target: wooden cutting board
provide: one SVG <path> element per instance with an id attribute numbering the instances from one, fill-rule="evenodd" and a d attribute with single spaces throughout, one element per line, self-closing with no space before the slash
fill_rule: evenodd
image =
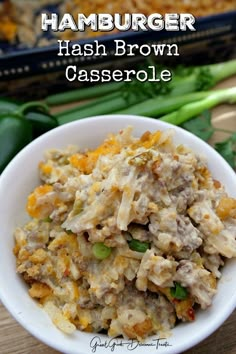
<path id="1" fill-rule="evenodd" d="M 59 353 L 40 342 L 23 329 L 11 316 L 4 307 L 0 303 L 0 354 L 54 354 Z M 228 319 L 215 333 L 198 345 L 190 350 L 186 351 L 185 354 L 236 354 L 236 311 L 235 311 Z M 216 126 L 231 130 L 236 132 L 236 105 L 223 105 L 213 110 L 213 122 Z M 235 76 L 218 85 L 217 88 L 236 86 L 236 76 Z M 212 138 L 211 143 L 218 141 L 227 136 L 226 134 L 218 133 Z"/>

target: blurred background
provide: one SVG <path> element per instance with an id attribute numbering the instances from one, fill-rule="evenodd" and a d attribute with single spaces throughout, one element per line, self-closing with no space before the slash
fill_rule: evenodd
<path id="1" fill-rule="evenodd" d="M 112 68 L 133 67 L 142 61 L 143 57 L 127 58 L 123 57 L 121 62 L 120 57 L 109 56 L 101 58 L 89 57 L 57 57 L 57 39 L 68 39 L 73 42 L 86 43 L 92 43 L 95 36 L 99 38 L 100 43 L 105 43 L 108 53 L 112 53 L 113 47 L 113 39 L 124 38 L 127 43 L 178 43 L 180 50 L 180 55 L 177 59 L 177 64 L 181 63 L 185 65 L 218 62 L 234 57 L 236 49 L 236 0 L 230 0 L 154 0 L 132 0 L 120 1 L 90 0 L 86 1 L 76 0 L 52 1 L 40 0 L 0 0 L 0 96 L 16 97 L 24 100 L 44 97 L 48 94 L 79 86 L 78 82 L 68 84 L 64 73 L 66 65 L 74 63 L 84 68 Z M 62 32 L 52 32 L 42 33 L 41 28 L 41 12 L 55 12 L 59 14 L 70 13 L 76 17 L 79 12 L 87 15 L 91 13 L 142 13 L 149 15 L 156 12 L 161 14 L 170 13 L 192 13 L 197 19 L 197 32 L 164 32 L 116 33 L 109 33 L 105 35 L 88 29 L 85 33 L 68 31 Z M 176 57 L 159 57 L 153 59 L 166 65 L 176 65 Z"/>

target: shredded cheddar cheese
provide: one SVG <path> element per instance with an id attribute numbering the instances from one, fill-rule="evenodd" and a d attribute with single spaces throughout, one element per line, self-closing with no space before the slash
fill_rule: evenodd
<path id="1" fill-rule="evenodd" d="M 35 189 L 34 192 L 29 195 L 27 205 L 27 212 L 28 212 L 30 216 L 37 218 L 43 217 L 47 217 L 49 214 L 47 206 L 40 204 L 39 201 L 40 197 L 41 197 L 49 193 L 53 190 L 53 187 L 45 184 L 45 185 L 40 186 Z"/>
<path id="2" fill-rule="evenodd" d="M 111 154 L 111 155 L 119 153 L 120 149 L 121 148 L 119 143 L 115 138 L 115 137 L 111 135 L 110 139 L 105 140 L 103 144 L 102 144 L 96 149 L 92 151 L 88 151 L 87 153 L 83 154 L 78 154 L 72 155 L 69 159 L 70 163 L 75 167 L 79 169 L 82 173 L 88 174 L 92 171 L 100 155 L 106 155 Z"/>

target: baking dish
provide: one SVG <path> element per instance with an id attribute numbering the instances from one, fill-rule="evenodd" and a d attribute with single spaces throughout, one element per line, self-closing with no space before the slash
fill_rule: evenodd
<path id="1" fill-rule="evenodd" d="M 120 57 L 114 56 L 114 39 L 123 39 L 127 44 L 158 43 L 176 43 L 179 47 L 181 56 L 177 58 L 179 63 L 183 60 L 185 64 L 194 62 L 221 61 L 233 55 L 233 49 L 236 43 L 236 11 L 232 11 L 227 13 L 197 18 L 195 26 L 197 32 L 171 32 L 165 31 L 157 32 L 153 31 L 143 32 L 135 32 L 118 33 L 95 38 L 105 45 L 107 50 L 108 56 L 104 57 L 57 57 L 58 48 L 57 44 L 39 48 L 22 49 L 4 42 L 0 42 L 0 47 L 4 53 L 0 57 L 0 81 L 46 73 L 59 72 L 63 71 L 67 65 L 75 63 L 80 66 L 97 66 L 101 64 L 105 65 L 112 61 L 120 60 Z M 87 43 L 94 43 L 94 37 L 77 41 L 71 41 L 71 45 L 78 42 L 82 46 Z M 166 57 L 158 57 L 159 62 L 166 61 Z M 172 57 L 169 61 L 172 63 L 177 59 Z M 136 57 L 135 60 L 141 59 Z"/>

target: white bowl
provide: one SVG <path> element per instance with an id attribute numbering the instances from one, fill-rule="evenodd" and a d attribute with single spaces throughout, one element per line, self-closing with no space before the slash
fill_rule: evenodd
<path id="1" fill-rule="evenodd" d="M 0 223 L 1 227 L 0 238 L 1 247 L 0 266 L 0 297 L 3 303 L 9 311 L 22 326 L 38 339 L 50 346 L 62 352 L 69 354 L 88 354 L 96 351 L 97 354 L 113 351 L 120 354 L 128 353 L 135 348 L 135 354 L 142 354 L 148 350 L 148 353 L 162 353 L 169 354 L 182 352 L 195 345 L 207 337 L 221 325 L 235 308 L 236 302 L 236 259 L 228 260 L 223 270 L 223 275 L 218 284 L 218 291 L 210 308 L 204 311 L 197 311 L 196 320 L 192 323 L 183 323 L 178 325 L 172 330 L 172 334 L 167 341 L 169 345 L 164 341 L 156 341 L 157 336 L 152 337 L 141 345 L 124 340 L 112 341 L 105 335 L 98 335 L 77 331 L 72 335 L 65 335 L 54 326 L 48 316 L 28 294 L 27 287 L 15 270 L 15 259 L 12 250 L 14 244 L 13 231 L 17 225 L 21 225 L 28 219 L 25 210 L 26 199 L 28 195 L 39 182 L 37 167 L 43 156 L 43 152 L 49 148 L 62 148 L 70 144 L 76 144 L 82 147 L 95 147 L 102 141 L 108 133 L 116 132 L 129 125 L 134 126 L 134 134 L 139 136 L 147 130 L 164 130 L 173 126 L 157 120 L 140 117 L 115 115 L 117 116 L 100 116 L 70 123 L 55 129 L 38 138 L 22 150 L 12 161 L 5 170 L 0 178 Z M 230 195 L 236 197 L 236 177 L 234 172 L 219 154 L 208 145 L 198 138 L 180 128 L 175 127 L 176 133 L 175 140 L 192 148 L 195 152 L 205 154 L 208 159 L 210 169 L 213 175 L 224 184 Z"/>

